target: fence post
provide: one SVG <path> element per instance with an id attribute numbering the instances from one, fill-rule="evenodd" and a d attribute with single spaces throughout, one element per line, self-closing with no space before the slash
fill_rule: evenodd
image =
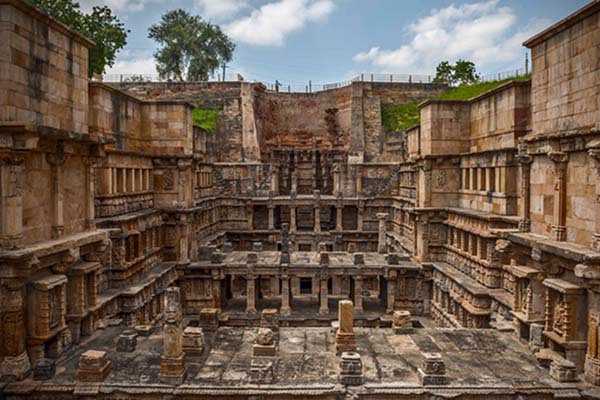
<path id="1" fill-rule="evenodd" d="M 291 88 L 289 84 L 288 87 L 288 93 L 291 93 Z"/>
<path id="2" fill-rule="evenodd" d="M 362 72 L 360 76 L 360 81 L 363 82 L 364 80 L 364 75 Z"/>
<path id="3" fill-rule="evenodd" d="M 373 75 L 371 72 L 371 84 L 373 81 Z"/>
<path id="4" fill-rule="evenodd" d="M 123 80 L 123 75 L 122 74 L 118 75 L 120 76 L 120 81 L 122 84 Z"/>
<path id="5" fill-rule="evenodd" d="M 394 75 L 390 74 L 390 80 L 391 84 L 393 81 L 393 76 Z"/>
<path id="6" fill-rule="evenodd" d="M 409 75 L 409 84 L 413 83 L 412 82 L 412 75 Z"/>
<path id="7" fill-rule="evenodd" d="M 309 82 L 309 93 L 312 93 L 312 83 L 310 79 Z"/>

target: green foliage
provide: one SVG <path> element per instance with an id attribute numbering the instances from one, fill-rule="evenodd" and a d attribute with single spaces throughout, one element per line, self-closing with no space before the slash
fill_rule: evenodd
<path id="1" fill-rule="evenodd" d="M 408 103 L 399 105 L 385 106 L 381 108 L 381 113 L 382 123 L 386 131 L 391 132 L 407 129 L 409 127 L 419 123 L 420 119 L 419 109 L 418 106 L 419 102 L 415 101 Z"/>
<path id="2" fill-rule="evenodd" d="M 453 77 L 454 67 L 447 61 L 443 61 L 436 67 L 436 75 L 433 81 L 435 83 L 440 83 L 444 84 L 451 85 L 453 81 Z"/>
<path id="3" fill-rule="evenodd" d="M 95 45 L 89 50 L 89 63 L 88 74 L 90 78 L 95 74 L 102 75 L 106 69 L 114 64 L 116 53 L 126 45 L 127 31 L 124 26 L 107 6 L 94 6 L 90 14 L 85 14 L 80 8 L 79 3 L 72 0 L 28 0 L 34 5 L 39 7 L 47 13 L 71 28 L 94 41 Z"/>
<path id="4" fill-rule="evenodd" d="M 410 103 L 382 107 L 381 112 L 382 124 L 387 132 L 392 132 L 406 129 L 416 124 L 420 123 L 420 113 L 418 105 L 420 103 L 415 101 Z M 530 79 L 531 75 L 525 75 L 523 76 L 510 78 L 496 81 L 484 82 L 456 87 L 434 98 L 436 100 L 468 100 L 510 81 L 515 80 L 525 80 Z"/>
<path id="5" fill-rule="evenodd" d="M 197 81 L 206 80 L 222 65 L 232 60 L 235 47 L 233 43 L 218 26 L 202 20 L 201 16 L 193 16 L 182 9 L 169 11 L 162 15 L 160 23 L 152 25 L 149 29 L 149 38 L 156 40 L 162 46 L 154 54 L 157 64 L 157 69 L 162 79 L 173 79 L 179 81 Z"/>
<path id="6" fill-rule="evenodd" d="M 470 85 L 478 82 L 480 78 L 476 71 L 475 65 L 473 62 L 460 59 L 454 64 L 453 80 L 455 84 L 461 85 Z"/>
<path id="7" fill-rule="evenodd" d="M 436 75 L 433 82 L 446 84 L 454 86 L 459 85 L 470 85 L 478 82 L 480 78 L 476 71 L 475 64 L 470 61 L 460 59 L 453 65 L 447 61 L 443 61 L 436 67 Z"/>
<path id="8" fill-rule="evenodd" d="M 217 123 L 220 112 L 220 110 L 212 109 L 205 109 L 195 108 L 192 112 L 193 125 L 200 127 L 210 132 L 216 132 Z"/>
<path id="9" fill-rule="evenodd" d="M 471 85 L 459 86 L 435 97 L 435 99 L 442 100 L 467 100 L 497 87 L 507 82 L 514 80 L 526 80 L 530 78 L 530 74 L 525 76 L 515 77 L 501 80 L 486 82 L 482 82 Z"/>

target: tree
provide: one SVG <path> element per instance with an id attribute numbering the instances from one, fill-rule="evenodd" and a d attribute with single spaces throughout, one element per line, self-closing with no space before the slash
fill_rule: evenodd
<path id="1" fill-rule="evenodd" d="M 113 15 L 111 9 L 105 6 L 94 6 L 90 14 L 83 13 L 78 3 L 71 0 L 28 0 L 33 4 L 39 7 L 55 18 L 71 28 L 94 41 L 95 45 L 89 50 L 89 59 L 88 74 L 90 78 L 95 74 L 100 75 L 104 74 L 106 68 L 113 65 L 118 51 L 126 45 L 127 31 L 117 17 Z"/>
<path id="2" fill-rule="evenodd" d="M 433 81 L 435 83 L 440 83 L 444 84 L 451 85 L 453 81 L 453 77 L 454 67 L 447 61 L 443 61 L 436 67 L 436 75 Z"/>
<path id="3" fill-rule="evenodd" d="M 479 76 L 476 72 L 475 64 L 473 62 L 460 59 L 455 63 L 454 69 L 453 78 L 454 83 L 461 85 L 469 85 L 475 83 L 479 80 Z"/>
<path id="4" fill-rule="evenodd" d="M 164 13 L 159 24 L 152 25 L 149 29 L 149 38 L 156 40 L 162 46 L 154 54 L 157 64 L 157 69 L 161 78 L 166 79 L 197 81 L 206 80 L 221 66 L 231 61 L 235 47 L 231 40 L 222 31 L 220 27 L 205 21 L 199 16 L 193 16 L 184 10 L 178 9 Z"/>
<path id="5" fill-rule="evenodd" d="M 479 75 L 476 72 L 476 68 L 474 63 L 470 61 L 460 59 L 453 65 L 447 61 L 443 61 L 436 67 L 436 75 L 433 82 L 451 85 L 467 85 L 475 83 L 480 79 Z"/>

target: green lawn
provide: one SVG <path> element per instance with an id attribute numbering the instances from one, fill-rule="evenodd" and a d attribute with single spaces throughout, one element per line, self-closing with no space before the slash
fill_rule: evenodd
<path id="1" fill-rule="evenodd" d="M 192 112 L 193 125 L 200 127 L 210 132 L 215 132 L 217 125 L 217 121 L 221 110 L 211 109 L 205 109 L 195 108 Z"/>
<path id="2" fill-rule="evenodd" d="M 381 112 L 382 123 L 387 132 L 392 132 L 406 129 L 411 126 L 419 123 L 420 117 L 418 105 L 420 103 L 416 101 L 404 104 L 382 107 Z"/>
<path id="3" fill-rule="evenodd" d="M 387 132 L 392 132 L 406 129 L 420 122 L 420 115 L 418 106 L 419 102 L 411 102 L 405 104 L 381 107 L 381 112 L 382 124 Z M 502 80 L 478 83 L 473 85 L 463 86 L 453 88 L 442 94 L 433 98 L 436 100 L 468 100 L 512 80 L 525 80 L 530 79 L 530 75 L 526 75 L 519 77 L 506 79 Z"/>

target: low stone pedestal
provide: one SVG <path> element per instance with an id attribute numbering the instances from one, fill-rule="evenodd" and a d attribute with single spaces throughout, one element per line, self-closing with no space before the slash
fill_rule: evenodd
<path id="1" fill-rule="evenodd" d="M 154 330 L 154 326 L 148 325 L 136 325 L 134 329 L 137 334 L 142 337 L 147 337 L 151 335 Z"/>
<path id="2" fill-rule="evenodd" d="M 543 348 L 544 344 L 544 339 L 543 335 L 544 325 L 537 323 L 532 323 L 529 327 L 529 347 L 532 352 L 535 353 L 539 351 Z M 516 319 L 515 317 L 515 321 L 519 321 Z"/>
<path id="3" fill-rule="evenodd" d="M 419 381 L 422 385 L 443 385 L 447 383 L 447 380 L 445 374 L 445 364 L 440 353 L 424 353 L 424 360 L 421 368 L 418 368 L 417 373 Z"/>
<path id="4" fill-rule="evenodd" d="M 336 352 L 340 353 L 343 352 L 353 352 L 357 350 L 356 339 L 354 333 L 343 333 L 338 329 L 336 336 Z"/>
<path id="5" fill-rule="evenodd" d="M 186 375 L 185 360 L 185 354 L 177 357 L 161 355 L 161 367 L 159 375 L 160 382 L 173 385 L 178 385 L 182 384 L 185 379 Z"/>
<path id="6" fill-rule="evenodd" d="M 414 329 L 412 324 L 411 315 L 410 311 L 402 310 L 398 310 L 393 312 L 393 319 L 392 328 L 395 334 L 410 334 L 414 332 Z"/>
<path id="7" fill-rule="evenodd" d="M 79 363 L 78 378 L 80 382 L 103 382 L 106 377 L 110 372 L 111 363 L 108 359 L 105 351 L 89 350 L 81 355 Z"/>
<path id="8" fill-rule="evenodd" d="M 205 344 L 204 340 L 204 336 L 202 328 L 196 327 L 189 327 L 189 326 L 184 329 L 183 336 L 183 348 L 184 352 L 188 355 L 199 355 L 203 352 Z"/>
<path id="9" fill-rule="evenodd" d="M 17 380 L 21 380 L 25 378 L 29 373 L 31 369 L 30 361 L 28 355 L 26 351 L 17 356 L 12 357 L 10 356 L 4 357 L 0 363 L 0 378 L 8 380 L 12 380 L 13 378 Z"/>
<path id="10" fill-rule="evenodd" d="M 47 358 L 42 358 L 37 361 L 34 366 L 33 371 L 33 379 L 37 381 L 48 380 L 52 378 L 55 374 L 55 361 L 51 359 Z"/>
<path id="11" fill-rule="evenodd" d="M 577 370 L 576 365 L 572 362 L 568 360 L 561 358 L 555 358 L 550 365 L 550 377 L 558 382 L 572 382 L 577 380 Z"/>
<path id="12" fill-rule="evenodd" d="M 551 350 L 547 348 L 543 348 L 538 351 L 539 352 L 534 353 L 534 355 L 537 361 L 541 366 L 546 367 L 550 367 L 550 366 L 553 361 L 555 357 L 555 353 Z"/>
<path id="13" fill-rule="evenodd" d="M 263 360 L 253 359 L 251 362 L 250 370 L 249 372 L 250 382 L 256 384 L 268 384 L 274 382 L 274 366 L 272 361 L 268 360 Z"/>
<path id="14" fill-rule="evenodd" d="M 214 308 L 203 308 L 200 312 L 199 326 L 203 328 L 204 331 L 209 332 L 215 332 L 218 327 L 218 309 Z"/>
<path id="15" fill-rule="evenodd" d="M 137 333 L 133 330 L 125 330 L 119 337 L 117 341 L 116 350 L 119 352 L 131 352 L 135 351 L 137 343 Z"/>
<path id="16" fill-rule="evenodd" d="M 276 355 L 276 343 L 274 334 L 272 330 L 268 328 L 260 328 L 258 332 L 257 336 L 253 345 L 253 356 L 259 356 L 272 357 Z"/>
<path id="17" fill-rule="evenodd" d="M 600 359 L 594 358 L 586 354 L 585 369 L 584 376 L 586 381 L 596 386 L 600 386 Z"/>
<path id="18" fill-rule="evenodd" d="M 341 384 L 349 386 L 363 385 L 362 365 L 361 356 L 355 352 L 343 352 L 341 356 L 340 363 L 340 374 L 339 376 Z"/>

